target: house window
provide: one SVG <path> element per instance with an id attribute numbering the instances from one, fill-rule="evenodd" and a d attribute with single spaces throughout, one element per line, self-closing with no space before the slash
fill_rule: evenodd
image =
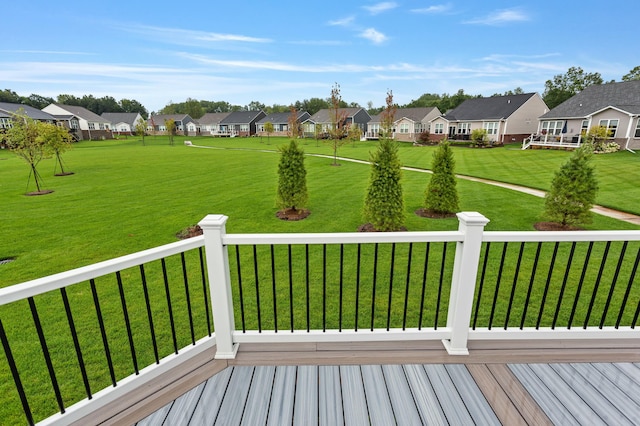
<path id="1" fill-rule="evenodd" d="M 400 130 L 399 128 L 400 133 L 409 133 L 409 124 L 407 123 L 401 123 L 400 126 Z"/>
<path id="2" fill-rule="evenodd" d="M 91 130 L 95 130 L 95 123 L 91 122 L 89 122 L 88 125 L 88 129 Z"/>
<path id="3" fill-rule="evenodd" d="M 468 134 L 469 132 L 469 123 L 459 123 L 458 128 L 458 134 Z"/>
<path id="4" fill-rule="evenodd" d="M 498 122 L 484 122 L 483 127 L 486 131 L 487 135 L 497 135 L 498 129 Z"/>
<path id="5" fill-rule="evenodd" d="M 599 125 L 603 127 L 606 127 L 607 129 L 608 136 L 612 138 L 615 137 L 616 132 L 619 120 L 615 119 L 603 119 L 599 121 Z"/>
<path id="6" fill-rule="evenodd" d="M 70 124 L 71 129 L 77 130 L 79 127 L 79 122 L 76 120 L 72 120 L 71 119 Z"/>
<path id="7" fill-rule="evenodd" d="M 240 127 L 240 131 L 243 132 L 248 132 L 249 130 L 249 124 L 241 124 Z"/>
<path id="8" fill-rule="evenodd" d="M 637 124 L 636 126 L 635 133 L 634 137 L 639 138 L 640 138 L 640 118 L 638 118 Z"/>
<path id="9" fill-rule="evenodd" d="M 543 134 L 554 135 L 560 135 L 564 126 L 564 121 L 543 121 L 542 124 L 542 132 Z"/>
<path id="10" fill-rule="evenodd" d="M 105 127 L 104 123 L 99 123 L 99 128 L 100 130 L 104 130 L 105 128 Z"/>
<path id="11" fill-rule="evenodd" d="M 583 120 L 581 126 L 581 133 L 587 133 L 588 131 L 589 124 L 589 120 Z"/>
<path id="12" fill-rule="evenodd" d="M 434 133 L 437 134 L 443 134 L 444 132 L 444 123 L 436 123 Z"/>
<path id="13" fill-rule="evenodd" d="M 3 128 L 8 129 L 12 127 L 12 124 L 10 119 L 8 118 L 0 118 L 0 128 Z"/>

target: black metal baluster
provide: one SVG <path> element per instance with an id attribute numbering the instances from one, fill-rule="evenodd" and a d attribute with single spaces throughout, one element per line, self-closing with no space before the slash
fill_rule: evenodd
<path id="1" fill-rule="evenodd" d="M 476 330 L 476 326 L 480 308 L 481 299 L 483 291 L 484 284 L 486 271 L 489 255 L 491 243 L 487 242 L 485 246 L 485 251 L 482 270 L 481 273 L 478 291 L 477 294 L 475 310 L 472 326 L 472 329 Z"/>
<path id="2" fill-rule="evenodd" d="M 525 242 L 521 242 L 517 262 L 516 267 L 514 273 L 514 277 L 511 290 L 509 301 L 505 318 L 504 330 L 507 330 L 513 304 L 515 296 L 519 274 L 525 246 Z"/>
<path id="3" fill-rule="evenodd" d="M 163 274 L 163 278 L 166 296 L 167 300 L 167 304 L 171 329 L 172 338 L 174 349 L 174 353 L 178 355 L 178 348 L 176 331 L 172 304 L 171 300 L 171 296 L 165 258 L 161 258 L 161 263 Z"/>
<path id="4" fill-rule="evenodd" d="M 567 328 L 570 329 L 573 323 L 573 319 L 575 315 L 578 302 L 579 301 L 581 292 L 588 267 L 591 254 L 594 243 L 593 241 L 589 243 L 582 270 L 581 275 L 576 292 L 570 315 L 568 326 Z"/>
<path id="5" fill-rule="evenodd" d="M 541 323 L 545 305 L 552 276 L 559 246 L 559 242 L 555 242 L 552 258 L 549 267 L 549 268 L 541 302 L 538 316 L 536 324 L 536 329 L 539 329 Z"/>
<path id="6" fill-rule="evenodd" d="M 85 389 L 86 394 L 88 399 L 92 399 L 92 393 L 91 391 L 87 373 L 82 354 L 77 333 L 66 290 L 64 287 L 60 289 L 71 334 L 75 350 Z"/>
<path id="7" fill-rule="evenodd" d="M 339 272 L 339 319 L 338 330 L 342 332 L 343 303 L 343 283 L 344 261 L 344 244 L 340 244 L 340 249 Z"/>
<path id="8" fill-rule="evenodd" d="M 372 332 L 374 330 L 375 310 L 376 287 L 377 281 L 377 269 L 378 257 L 379 247 L 378 243 L 375 243 L 374 250 L 373 278 L 372 285 L 372 294 L 371 317 L 371 324 L 370 328 Z"/>
<path id="9" fill-rule="evenodd" d="M 0 318 L 0 337 L 10 370 L 22 404 L 23 410 L 29 424 L 30 425 L 34 425 L 33 417 L 19 374 L 4 328 Z"/>
<path id="10" fill-rule="evenodd" d="M 193 318 L 189 287 L 188 277 L 185 258 L 184 251 L 181 254 L 181 259 L 184 285 L 186 298 L 187 307 L 189 320 L 191 337 L 192 339 L 192 344 L 195 345 L 195 334 Z"/>
<path id="11" fill-rule="evenodd" d="M 426 290 L 427 277 L 429 257 L 430 247 L 430 242 L 426 242 L 425 257 L 423 271 L 422 288 L 421 295 L 419 316 L 418 325 L 418 330 L 421 330 L 422 324 L 423 315 L 425 298 Z"/>
<path id="12" fill-rule="evenodd" d="M 305 274 L 306 296 L 306 326 L 307 332 L 310 332 L 310 285 L 309 274 L 310 276 L 309 269 L 309 246 L 307 243 L 305 246 Z"/>
<path id="13" fill-rule="evenodd" d="M 355 317 L 355 331 L 358 331 L 359 304 L 360 283 L 361 257 L 361 244 L 357 244 L 357 258 L 356 281 L 356 294 Z"/>
<path id="14" fill-rule="evenodd" d="M 238 283 L 240 304 L 241 318 L 242 328 L 242 332 L 246 334 L 245 312 L 243 292 L 242 277 L 241 268 L 240 245 L 235 246 L 237 275 L 238 279 Z"/>
<path id="15" fill-rule="evenodd" d="M 624 296 L 622 302 L 620 306 L 618 317 L 615 326 L 616 329 L 619 328 L 622 318 L 625 309 L 627 304 L 628 299 L 637 270 L 640 263 L 640 246 L 636 255 L 635 260 L 630 276 Z"/>
<path id="16" fill-rule="evenodd" d="M 51 381 L 59 408 L 61 413 L 65 413 L 65 409 L 57 379 L 48 347 L 42 326 L 33 297 L 29 297 L 28 301 L 41 346 Z"/>
<path id="17" fill-rule="evenodd" d="M 393 285 L 394 272 L 395 256 L 396 243 L 392 243 L 392 247 L 391 254 L 389 275 L 388 304 L 387 318 L 386 329 L 388 332 L 390 329 L 390 325 L 392 305 Z"/>
<path id="18" fill-rule="evenodd" d="M 496 280 L 496 284 L 492 306 L 489 319 L 488 329 L 491 329 L 493 325 L 493 321 L 498 300 L 501 281 L 502 277 L 503 269 L 505 262 L 508 245 L 508 242 L 504 242 L 503 247 L 500 264 Z"/>
<path id="19" fill-rule="evenodd" d="M 587 312 L 583 325 L 583 329 L 586 329 L 590 318 L 597 294 L 606 262 L 608 258 L 608 253 L 610 248 L 611 242 L 608 240 L 605 246 L 605 251 L 602 258 L 599 270 L 597 276 Z"/>
<path id="20" fill-rule="evenodd" d="M 139 374 L 139 370 L 137 360 L 134 342 L 132 334 L 131 325 L 129 317 L 123 285 L 121 276 L 120 271 L 117 271 L 116 274 L 117 281 L 125 323 L 132 359 L 132 361 L 135 373 L 137 376 Z"/>
<path id="21" fill-rule="evenodd" d="M 90 284 L 92 292 L 94 304 L 98 320 L 105 353 L 112 383 L 115 388 L 117 384 L 110 350 L 106 333 L 106 330 L 104 322 L 94 279 L 90 279 Z"/>
<path id="22" fill-rule="evenodd" d="M 206 274 L 205 270 L 204 255 L 203 248 L 199 246 L 199 255 L 201 276 L 203 288 L 203 292 L 205 307 L 208 335 L 210 337 L 212 336 L 211 319 L 211 312 L 209 306 L 209 299 L 210 295 L 208 290 Z"/>
<path id="23" fill-rule="evenodd" d="M 257 315 L 258 319 L 258 331 L 261 332 L 262 330 L 260 300 L 259 278 L 258 265 L 257 250 L 257 246 L 253 244 L 253 251 L 254 271 L 256 294 Z"/>
<path id="24" fill-rule="evenodd" d="M 151 306 L 149 297 L 145 271 L 144 270 L 144 265 L 139 265 L 146 307 L 147 314 L 150 327 L 150 331 L 156 364 L 159 364 L 159 357 L 156 338 L 155 331 L 152 314 Z"/>
<path id="25" fill-rule="evenodd" d="M 410 275 L 412 259 L 412 253 L 413 243 L 409 243 L 408 258 L 406 278 L 405 297 L 404 303 L 403 322 L 402 329 L 405 330 L 406 328 L 406 323 L 408 304 L 409 293 L 410 279 Z"/>
<path id="26" fill-rule="evenodd" d="M 539 242 L 537 246 L 536 252 L 533 265 L 526 298 L 525 300 L 523 314 L 521 320 L 520 327 L 521 331 L 524 327 L 525 322 L 529 304 L 535 279 L 540 254 L 542 245 L 542 242 Z"/>
<path id="27" fill-rule="evenodd" d="M 570 252 L 565 269 L 565 271 L 561 288 L 558 299 L 551 328 L 555 329 L 560 310 L 568 279 L 570 273 L 570 269 L 572 264 L 572 260 L 574 255 L 576 246 L 576 242 L 573 242 L 571 248 Z"/>
<path id="28" fill-rule="evenodd" d="M 276 279 L 275 257 L 274 254 L 274 244 L 270 245 L 271 269 L 272 285 L 273 301 L 272 306 L 273 304 L 274 326 L 274 332 L 277 333 L 278 331 L 277 300 Z"/>
<path id="29" fill-rule="evenodd" d="M 444 275 L 446 264 L 446 258 L 448 242 L 444 242 L 443 247 L 442 259 L 441 264 L 439 280 L 437 300 L 436 305 L 435 318 L 434 329 L 437 330 L 438 326 L 439 313 L 440 309 L 442 294 L 444 279 Z"/>
<path id="30" fill-rule="evenodd" d="M 292 249 L 290 243 L 288 246 L 288 257 L 289 279 L 289 294 L 290 316 L 291 332 L 295 331 L 294 330 L 294 316 L 293 293 L 293 282 L 292 259 Z"/>
<path id="31" fill-rule="evenodd" d="M 599 328 L 601 329 L 603 328 L 607 313 L 612 299 L 620 271 L 622 267 L 628 244 L 628 242 L 624 241 L 618 261 L 614 275 L 606 302 L 604 308 L 602 316 L 600 321 Z"/>

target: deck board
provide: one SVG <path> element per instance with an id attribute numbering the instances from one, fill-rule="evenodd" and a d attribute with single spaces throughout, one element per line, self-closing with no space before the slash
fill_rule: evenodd
<path id="1" fill-rule="evenodd" d="M 451 364 L 444 366 L 462 399 L 469 413 L 476 423 L 487 425 L 500 425 L 500 422 L 488 402 L 479 389 L 469 372 L 463 364 Z"/>
<path id="2" fill-rule="evenodd" d="M 241 424 L 246 425 L 262 425 L 266 424 L 271 396 L 274 381 L 276 366 L 264 366 L 255 369 L 253 380 L 245 406 Z"/>
<path id="3" fill-rule="evenodd" d="M 388 391 L 385 381 L 385 377 L 383 373 L 382 366 L 378 365 L 367 365 L 361 366 L 361 370 L 364 388 L 365 397 L 366 397 L 370 420 L 372 425 L 391 425 L 395 423 L 395 418 Z"/>
<path id="4" fill-rule="evenodd" d="M 293 425 L 304 425 L 317 424 L 318 420 L 318 366 L 299 366 L 297 369 L 294 410 Z"/>
<path id="5" fill-rule="evenodd" d="M 358 425 L 369 425 L 369 414 L 361 370 L 361 366 L 340 366 L 339 368 L 342 387 L 342 397 L 345 426 Z"/>
<path id="6" fill-rule="evenodd" d="M 407 379 L 403 366 L 399 365 L 383 365 L 382 368 L 385 378 L 393 410 L 397 423 L 401 425 L 412 424 L 421 424 L 420 416 L 410 388 Z"/>

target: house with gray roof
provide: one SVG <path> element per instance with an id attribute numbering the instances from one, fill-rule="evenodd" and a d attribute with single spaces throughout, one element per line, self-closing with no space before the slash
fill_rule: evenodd
<path id="1" fill-rule="evenodd" d="M 396 109 L 393 119 L 392 138 L 398 141 L 412 142 L 416 142 L 421 133 L 430 131 L 430 121 L 442 114 L 437 107 L 419 107 L 417 108 L 400 108 Z M 366 139 L 378 139 L 383 127 L 383 112 L 372 117 L 367 126 Z"/>
<path id="2" fill-rule="evenodd" d="M 174 120 L 176 128 L 175 130 L 177 134 L 190 135 L 195 135 L 198 131 L 199 126 L 195 120 L 187 114 L 158 114 L 150 116 L 147 122 L 147 126 L 148 130 L 155 133 L 158 132 L 166 132 L 166 121 L 170 120 Z"/>
<path id="3" fill-rule="evenodd" d="M 467 99 L 457 107 L 443 115 L 432 120 L 431 124 L 430 139 L 435 140 L 441 140 L 446 137 L 450 140 L 469 140 L 472 131 L 476 129 L 484 129 L 490 142 L 495 143 L 506 143 L 521 142 L 537 130 L 537 118 L 546 113 L 549 109 L 539 94 L 535 93 Z"/>
<path id="4" fill-rule="evenodd" d="M 136 127 L 138 123 L 144 121 L 143 117 L 137 112 L 129 113 L 123 113 L 119 112 L 115 113 L 109 112 L 105 112 L 101 114 L 103 118 L 111 122 L 111 127 L 113 132 L 120 134 L 134 134 L 136 131 Z"/>
<path id="5" fill-rule="evenodd" d="M 82 107 L 55 103 L 54 102 L 41 110 L 48 113 L 60 120 L 64 120 L 69 128 L 73 129 L 74 116 L 79 125 L 78 138 L 84 140 L 114 139 L 111 130 L 111 122 L 104 118 Z"/>
<path id="6" fill-rule="evenodd" d="M 264 128 L 265 124 L 269 122 L 273 125 L 273 132 L 270 133 L 271 136 L 289 136 L 289 119 L 291 115 L 291 112 L 285 112 L 281 113 L 272 113 L 267 115 L 256 122 L 256 131 L 259 136 L 268 136 Z M 311 117 L 309 113 L 305 111 L 297 111 L 296 113 L 297 121 L 299 124 Z"/>
<path id="7" fill-rule="evenodd" d="M 218 136 L 220 132 L 220 124 L 222 120 L 228 116 L 231 112 L 221 112 L 217 113 L 207 113 L 197 120 L 200 125 L 200 130 L 202 135 Z"/>
<path id="8" fill-rule="evenodd" d="M 220 122 L 220 135 L 233 137 L 240 136 L 252 136 L 256 134 L 256 122 L 266 116 L 265 112 L 261 111 L 236 111 L 232 112 Z"/>
<path id="9" fill-rule="evenodd" d="M 630 81 L 588 86 L 580 92 L 551 110 L 539 117 L 537 133 L 533 139 L 531 145 L 563 145 L 572 144 L 579 146 L 582 139 L 582 135 L 594 126 L 603 126 L 607 128 L 610 138 L 622 148 L 631 150 L 640 148 L 640 81 Z"/>
<path id="10" fill-rule="evenodd" d="M 51 115 L 38 109 L 28 105 L 12 103 L 0 102 L 0 133 L 4 133 L 7 129 L 11 128 L 14 117 L 19 113 L 24 114 L 34 120 L 52 123 L 56 122 L 56 118 Z M 0 149 L 5 149 L 4 142 L 0 136 Z"/>
<path id="11" fill-rule="evenodd" d="M 305 137 L 327 137 L 333 125 L 330 109 L 321 109 L 306 120 L 302 122 L 302 130 Z M 371 118 L 370 114 L 363 108 L 355 107 L 349 108 L 339 108 L 338 113 L 342 120 L 341 124 L 346 130 L 352 125 L 357 125 L 363 134 L 367 132 L 367 125 Z"/>

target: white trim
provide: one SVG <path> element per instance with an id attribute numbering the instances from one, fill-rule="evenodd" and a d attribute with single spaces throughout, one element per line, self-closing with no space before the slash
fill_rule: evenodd
<path id="1" fill-rule="evenodd" d="M 640 328 L 622 327 L 617 328 L 613 327 L 604 327 L 601 329 L 597 327 L 589 327 L 585 329 L 580 326 L 576 326 L 570 329 L 563 327 L 557 327 L 553 329 L 549 327 L 536 329 L 535 327 L 526 327 L 522 329 L 514 327 L 505 329 L 500 327 L 496 327 L 491 329 L 485 328 L 479 328 L 469 331 L 469 340 L 565 340 L 612 339 L 640 339 Z"/>
<path id="2" fill-rule="evenodd" d="M 368 328 L 356 330 L 342 330 L 332 329 L 324 331 L 314 329 L 309 331 L 303 330 L 283 330 L 276 332 L 272 330 L 264 330 L 260 332 L 253 330 L 244 332 L 236 330 L 233 334 L 234 342 L 241 343 L 288 343 L 351 342 L 367 342 L 436 340 L 448 339 L 451 335 L 451 329 L 447 327 L 438 327 L 438 329 L 426 328 L 421 329 L 413 328 L 402 329 L 394 328 L 389 330 L 383 329 L 376 329 L 372 330 Z"/>

